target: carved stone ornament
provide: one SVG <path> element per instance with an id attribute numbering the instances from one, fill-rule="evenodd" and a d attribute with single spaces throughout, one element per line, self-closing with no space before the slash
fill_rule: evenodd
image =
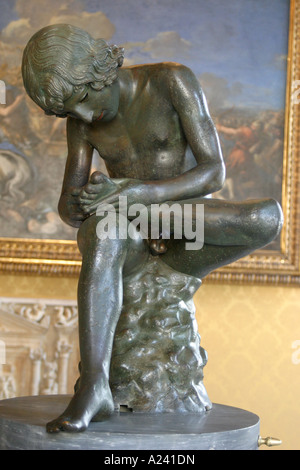
<path id="1" fill-rule="evenodd" d="M 56 301 L 37 299 L 10 299 L 2 298 L 0 305 L 1 322 L 0 329 L 0 360 L 0 399 L 29 395 L 42 395 L 60 393 L 72 393 L 74 384 L 77 377 L 77 370 L 79 359 L 77 332 L 77 306 L 73 303 L 66 304 Z"/>

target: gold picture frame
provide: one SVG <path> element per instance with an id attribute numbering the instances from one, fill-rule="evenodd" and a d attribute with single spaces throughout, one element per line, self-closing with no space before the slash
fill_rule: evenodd
<path id="1" fill-rule="evenodd" d="M 279 251 L 265 250 L 259 250 L 255 253 L 210 274 L 205 281 L 212 283 L 224 283 L 290 285 L 300 285 L 299 245 L 298 240 L 300 212 L 300 172 L 299 141 L 300 135 L 299 106 L 293 98 L 295 94 L 295 85 L 300 76 L 300 0 L 291 0 L 290 5 L 289 43 L 287 66 L 287 77 L 284 140 L 283 170 L 282 189 L 282 206 L 284 214 L 284 224 L 280 241 L 280 247 Z M 6 238 L 0 238 L 0 272 L 5 273 L 62 276 L 77 276 L 80 270 L 81 262 L 81 257 L 75 241 L 40 239 Z"/>
<path id="2" fill-rule="evenodd" d="M 297 93 L 295 86 L 300 76 L 300 0 L 291 0 L 290 5 L 289 38 L 289 45 L 287 63 L 287 74 L 286 97 L 283 161 L 282 196 L 282 206 L 284 217 L 284 223 L 280 238 L 280 251 L 260 250 L 230 265 L 220 269 L 209 275 L 207 281 L 212 282 L 226 282 L 244 284 L 265 284 L 298 286 L 300 282 L 299 233 L 300 223 L 300 166 L 299 143 L 300 133 L 299 106 L 298 99 L 294 99 Z"/>

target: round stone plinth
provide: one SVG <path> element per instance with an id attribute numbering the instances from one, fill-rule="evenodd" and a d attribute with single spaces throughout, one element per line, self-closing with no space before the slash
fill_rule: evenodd
<path id="1" fill-rule="evenodd" d="M 259 434 L 259 417 L 252 413 L 240 409 L 217 404 L 213 404 L 213 409 L 203 414 L 190 414 L 168 413 L 159 414 L 123 412 L 117 413 L 108 421 L 91 423 L 88 429 L 84 432 L 76 434 L 61 432 L 57 434 L 50 434 L 46 432 L 45 426 L 47 422 L 53 419 L 63 412 L 70 400 L 70 396 L 64 395 L 51 395 L 49 396 L 39 396 L 19 397 L 0 401 L 0 450 L 7 450 L 118 450 L 256 450 Z"/>

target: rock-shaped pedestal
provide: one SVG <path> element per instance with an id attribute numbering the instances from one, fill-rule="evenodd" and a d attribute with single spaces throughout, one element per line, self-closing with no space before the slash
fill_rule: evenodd
<path id="1" fill-rule="evenodd" d="M 157 257 L 151 256 L 141 272 L 124 283 L 124 297 L 123 308 L 116 332 L 111 364 L 110 381 L 113 394 L 116 405 L 124 405 L 135 411 L 144 412 L 185 412 L 202 413 L 212 407 L 203 384 L 203 368 L 207 361 L 206 351 L 200 346 L 200 339 L 195 314 L 193 296 L 201 284 L 201 280 L 175 271 L 164 263 Z"/>

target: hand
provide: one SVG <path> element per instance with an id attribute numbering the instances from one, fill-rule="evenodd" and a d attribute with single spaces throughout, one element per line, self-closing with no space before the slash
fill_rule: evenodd
<path id="1" fill-rule="evenodd" d="M 87 216 L 82 210 L 80 206 L 79 195 L 81 189 L 71 188 L 71 190 L 67 193 L 62 194 L 59 201 L 58 207 L 58 211 L 61 218 L 67 224 L 78 228 L 81 224 L 87 217 Z"/>
<path id="2" fill-rule="evenodd" d="M 84 210 L 95 205 L 97 201 L 116 191 L 118 187 L 111 179 L 99 171 L 97 171 L 92 174 L 88 183 L 80 190 L 79 197 L 79 202 L 81 206 Z"/>
<path id="3" fill-rule="evenodd" d="M 102 197 L 114 191 L 117 186 L 110 179 L 100 172 L 95 172 L 91 175 L 89 183 L 82 188 L 71 188 L 65 193 L 61 195 L 58 207 L 60 218 L 68 224 L 75 227 L 79 227 L 84 220 L 90 215 L 96 211 L 92 209 L 98 197 Z"/>
<path id="4" fill-rule="evenodd" d="M 127 205 L 129 206 L 134 203 L 140 203 L 147 205 L 154 201 L 151 200 L 151 186 L 138 180 L 132 179 L 112 180 L 99 172 L 97 172 L 92 175 L 88 184 L 83 188 L 79 198 L 83 212 L 89 215 L 96 212 L 99 205 L 111 204 L 117 211 L 119 208 L 119 196 L 127 196 Z"/>
<path id="5" fill-rule="evenodd" d="M 97 207 L 102 199 L 115 192 L 118 190 L 118 185 L 109 178 L 102 173 L 97 171 L 92 174 L 88 183 L 80 190 L 79 197 L 79 202 L 81 210 L 86 214 L 89 215 L 96 212 Z"/>

